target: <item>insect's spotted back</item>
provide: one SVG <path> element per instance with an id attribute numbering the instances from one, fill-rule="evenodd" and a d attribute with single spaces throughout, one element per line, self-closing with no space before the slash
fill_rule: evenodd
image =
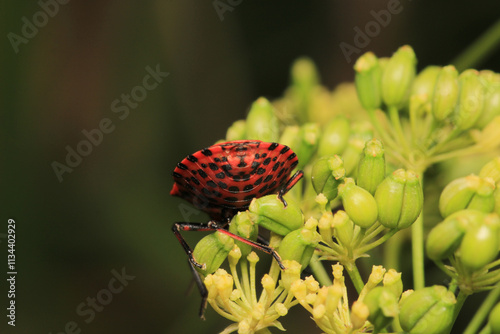
<path id="1" fill-rule="evenodd" d="M 225 218 L 229 218 L 238 211 L 245 210 L 253 198 L 278 192 L 288 180 L 291 172 L 298 163 L 297 155 L 287 146 L 276 143 L 270 143 L 253 140 L 242 140 L 222 143 L 211 146 L 188 156 L 178 164 L 173 173 L 175 183 L 171 191 L 171 195 L 182 197 L 210 215 L 212 219 L 219 220 Z"/>

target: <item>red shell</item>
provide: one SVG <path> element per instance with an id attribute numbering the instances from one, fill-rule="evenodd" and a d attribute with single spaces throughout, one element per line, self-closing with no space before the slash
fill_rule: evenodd
<path id="1" fill-rule="evenodd" d="M 188 156 L 178 164 L 173 173 L 175 183 L 170 193 L 174 196 L 178 196 L 192 203 L 199 209 L 209 214 L 211 219 L 218 220 L 232 217 L 237 211 L 246 210 L 253 198 L 275 193 L 288 181 L 291 172 L 298 163 L 297 155 L 287 146 L 276 143 L 269 143 L 256 140 L 238 140 L 213 145 Z"/>

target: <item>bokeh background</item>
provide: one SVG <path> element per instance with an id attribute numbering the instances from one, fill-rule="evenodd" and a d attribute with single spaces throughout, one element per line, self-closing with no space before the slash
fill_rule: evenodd
<path id="1" fill-rule="evenodd" d="M 12 45 L 12 33 L 22 37 L 23 24 L 36 16 L 43 24 L 42 3 L 58 3 L 54 1 L 6 1 L 1 2 L 0 26 L 3 41 L 0 47 L 1 105 L 0 134 L 0 203 L 2 216 L 0 228 L 1 310 L 6 308 L 7 218 L 16 220 L 16 256 L 17 268 L 16 295 L 17 315 L 15 328 L 10 327 L 2 310 L 0 333 L 65 333 L 68 322 L 74 321 L 82 333 L 217 333 L 229 323 L 211 311 L 207 311 L 207 320 L 203 322 L 196 317 L 199 304 L 197 291 L 187 294 L 191 279 L 185 255 L 170 230 L 173 222 L 183 220 L 181 199 L 170 197 L 171 173 L 176 163 L 188 154 L 211 144 L 225 135 L 225 130 L 232 122 L 245 116 L 251 103 L 260 96 L 279 98 L 288 84 L 290 64 L 298 57 L 306 54 L 316 62 L 324 84 L 331 89 L 341 82 L 353 80 L 353 62 L 347 62 L 339 46 L 342 42 L 354 45 L 355 26 L 361 28 L 374 19 L 370 11 L 380 11 L 395 1 L 237 1 L 219 0 L 231 8 L 220 16 L 214 6 L 217 1 L 171 0 L 113 0 L 61 1 L 56 13 L 20 44 Z M 447 65 L 500 17 L 500 1 L 420 1 L 400 0 L 401 10 L 360 52 L 371 50 L 380 56 L 390 56 L 400 45 L 411 44 L 417 55 L 420 69 L 429 64 Z M 98 128 L 102 119 L 110 119 L 114 127 L 71 172 L 63 173 L 61 183 L 53 169 L 54 161 L 65 164 L 68 146 L 74 149 L 85 137 L 82 132 Z M 76 308 L 108 287 L 113 269 L 135 277 L 87 324 Z M 148 66 L 170 74 L 123 118 L 124 112 L 114 113 L 112 103 L 142 84 Z M 303 311 L 283 322 L 289 333 L 319 332 Z M 495 52 L 476 67 L 500 71 L 500 52 Z M 195 233 L 185 236 L 192 245 L 201 237 Z M 463 312 L 465 323 L 470 313 Z"/>

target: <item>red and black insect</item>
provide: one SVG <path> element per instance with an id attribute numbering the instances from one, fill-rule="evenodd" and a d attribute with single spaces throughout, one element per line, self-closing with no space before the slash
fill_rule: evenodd
<path id="1" fill-rule="evenodd" d="M 298 171 L 290 177 L 291 172 L 298 165 L 298 159 L 296 155 L 288 146 L 277 143 L 269 143 L 256 140 L 240 140 L 216 144 L 188 156 L 178 164 L 173 173 L 174 184 L 170 194 L 174 196 L 178 196 L 190 202 L 199 209 L 207 213 L 212 220 L 207 223 L 198 223 L 178 222 L 174 224 L 172 230 L 186 252 L 193 272 L 197 273 L 194 267 L 203 268 L 203 264 L 198 263 L 193 257 L 191 248 L 181 235 L 179 231 L 219 231 L 265 252 L 273 255 L 283 269 L 279 255 L 270 247 L 241 237 L 226 230 L 230 219 L 239 211 L 243 211 L 247 209 L 252 199 L 275 193 L 286 206 L 283 195 L 291 189 L 303 176 L 303 171 Z M 200 315 L 202 317 L 207 292 L 199 276 L 195 274 L 203 299 Z"/>

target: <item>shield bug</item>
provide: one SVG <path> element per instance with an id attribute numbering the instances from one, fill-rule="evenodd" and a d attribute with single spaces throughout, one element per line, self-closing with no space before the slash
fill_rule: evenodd
<path id="1" fill-rule="evenodd" d="M 271 143 L 254 140 L 239 140 L 216 144 L 189 155 L 178 164 L 173 172 L 174 184 L 170 194 L 185 199 L 199 209 L 207 213 L 211 220 L 207 223 L 176 222 L 172 228 L 173 232 L 188 256 L 190 265 L 203 299 L 199 317 L 202 317 L 206 302 L 207 291 L 199 275 L 206 267 L 203 263 L 199 263 L 193 256 L 193 251 L 181 235 L 179 231 L 218 231 L 237 240 L 270 254 L 275 258 L 282 269 L 284 268 L 279 255 L 269 246 L 246 239 L 227 230 L 229 222 L 237 212 L 247 210 L 252 199 L 275 193 L 286 208 L 287 204 L 283 197 L 303 176 L 303 171 L 298 171 L 290 177 L 291 172 L 298 165 L 298 159 L 296 155 L 288 146 L 277 143 Z"/>

